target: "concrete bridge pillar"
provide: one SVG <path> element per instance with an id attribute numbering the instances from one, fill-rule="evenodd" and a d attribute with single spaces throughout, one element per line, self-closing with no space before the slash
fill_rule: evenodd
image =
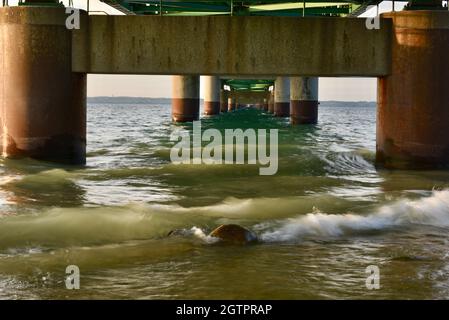
<path id="1" fill-rule="evenodd" d="M 217 76 L 203 76 L 205 89 L 204 94 L 205 94 L 204 99 L 204 115 L 218 115 L 220 112 L 220 78 Z"/>
<path id="2" fill-rule="evenodd" d="M 236 110 L 236 103 L 235 96 L 231 93 L 233 92 L 229 92 L 228 95 L 228 112 L 231 112 Z"/>
<path id="3" fill-rule="evenodd" d="M 200 79 L 198 75 L 181 76 L 177 75 L 172 77 L 172 119 L 176 122 L 187 122 L 197 120 L 199 119 L 199 105 Z"/>
<path id="4" fill-rule="evenodd" d="M 389 168 L 436 168 L 449 166 L 449 92 L 448 88 L 449 68 L 447 64 L 449 53 L 449 11 L 402 11 L 381 15 L 393 19 L 392 54 L 392 66 L 391 75 L 378 78 L 378 86 L 377 131 L 377 163 Z"/>
<path id="5" fill-rule="evenodd" d="M 220 92 L 220 112 L 225 113 L 228 111 L 228 91 L 221 89 Z"/>
<path id="6" fill-rule="evenodd" d="M 71 164 L 84 164 L 86 155 L 86 73 L 72 73 L 72 31 L 65 27 L 65 9 L 56 7 L 1 7 L 0 13 L 0 150 L 5 157 L 29 157 L 47 161 Z M 85 12 L 81 12 L 81 23 L 87 23 Z"/>
<path id="7" fill-rule="evenodd" d="M 268 113 L 274 113 L 274 92 L 272 91 L 271 90 L 269 94 L 268 107 Z"/>
<path id="8" fill-rule="evenodd" d="M 275 81 L 274 96 L 275 101 L 274 106 L 274 115 L 278 117 L 288 117 L 290 114 L 290 81 L 289 77 L 277 77 Z"/>
<path id="9" fill-rule="evenodd" d="M 269 96 L 267 94 L 267 97 L 263 98 L 263 110 L 267 112 L 268 110 L 268 100 Z"/>
<path id="10" fill-rule="evenodd" d="M 318 116 L 318 77 L 290 77 L 290 89 L 291 99 L 290 103 L 291 119 L 291 124 L 316 124 Z"/>

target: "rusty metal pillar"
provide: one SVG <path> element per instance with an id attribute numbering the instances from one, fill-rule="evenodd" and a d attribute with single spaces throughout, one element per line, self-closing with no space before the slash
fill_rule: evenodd
<path id="1" fill-rule="evenodd" d="M 220 112 L 220 78 L 217 76 L 203 76 L 204 82 L 204 115 L 218 115 Z"/>
<path id="2" fill-rule="evenodd" d="M 449 91 L 447 87 L 449 76 L 449 68 L 447 61 L 449 54 L 449 11 L 403 11 L 393 13 L 383 14 L 382 18 L 393 18 L 392 53 L 392 74 L 378 79 L 377 143 L 377 163 L 389 168 L 430 168 L 447 167 L 449 163 Z"/>
<path id="3" fill-rule="evenodd" d="M 292 77 L 290 80 L 291 88 L 290 86 L 291 99 L 290 103 L 291 117 L 291 124 L 316 124 L 318 117 L 318 77 Z"/>
<path id="4" fill-rule="evenodd" d="M 178 122 L 187 122 L 197 120 L 199 119 L 199 104 L 200 80 L 199 76 L 172 76 L 172 117 L 173 121 Z"/>
<path id="5" fill-rule="evenodd" d="M 4 157 L 28 157 L 48 161 L 71 164 L 84 164 L 86 155 L 86 74 L 72 72 L 72 31 L 67 29 L 65 25 L 66 14 L 64 7 L 46 7 L 23 6 L 0 8 L 0 116 L 1 128 L 0 149 Z M 86 13 L 82 12 L 81 23 L 87 23 Z"/>
<path id="6" fill-rule="evenodd" d="M 289 77 L 277 77 L 275 81 L 275 90 L 274 88 L 275 94 L 274 115 L 278 117 L 288 117 L 290 114 L 290 86 Z"/>
<path id="7" fill-rule="evenodd" d="M 222 113 L 226 113 L 228 110 L 228 91 L 221 89 L 220 94 L 220 112 Z"/>

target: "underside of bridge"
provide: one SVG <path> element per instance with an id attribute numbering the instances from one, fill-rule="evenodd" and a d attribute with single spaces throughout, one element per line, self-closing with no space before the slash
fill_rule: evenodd
<path id="1" fill-rule="evenodd" d="M 193 0 L 189 1 L 175 0 L 103 0 L 103 2 L 110 4 L 124 12 L 129 11 L 137 14 L 156 15 L 242 15 L 246 16 L 251 15 L 287 16 L 322 15 L 333 15 L 338 16 L 352 14 L 356 14 L 365 10 L 367 6 L 376 4 L 382 1 L 374 0 L 359 0 L 345 1 L 331 0 L 327 1 L 319 0 L 294 1 L 282 0 L 245 0 L 241 1 L 235 0 Z"/>
<path id="2" fill-rule="evenodd" d="M 179 0 L 101 0 L 104 2 L 125 14 L 150 15 L 179 16 L 195 16 L 218 15 L 245 16 L 268 16 L 291 17 L 318 16 L 332 16 L 337 17 L 352 16 L 356 16 L 362 13 L 370 6 L 375 6 L 383 0 L 357 0 L 347 1 L 331 0 L 327 1 L 317 0 L 296 1 L 280 0 L 246 0 L 242 1 L 232 0 L 189 0 L 185 1 Z M 268 91 L 268 88 L 274 85 L 274 79 L 232 79 L 222 79 L 223 85 L 227 85 L 230 90 L 241 91 Z"/>
<path id="3" fill-rule="evenodd" d="M 246 0 L 242 1 L 226 0 L 194 0 L 190 1 L 172 0 L 101 0 L 104 2 L 127 15 L 186 16 L 265 16 L 288 17 L 335 17 L 356 16 L 362 13 L 370 7 L 378 4 L 382 0 L 360 0 L 344 1 L 332 0 L 328 1 L 316 0 L 299 1 L 277 0 Z M 281 117 L 287 117 L 292 114 L 292 124 L 317 123 L 318 93 L 318 81 L 312 78 L 301 81 L 293 81 L 292 84 L 303 85 L 313 83 L 314 85 L 305 90 L 285 82 L 288 78 L 278 80 L 278 87 L 275 91 L 275 79 L 257 79 L 222 77 L 221 81 L 222 98 L 221 105 L 228 104 L 229 108 L 221 108 L 222 110 L 231 111 L 236 109 L 243 104 L 252 104 L 261 109 Z M 219 107 L 211 107 L 220 103 L 216 101 L 218 95 L 213 93 L 218 89 L 210 86 L 211 81 L 207 81 L 204 114 L 211 115 L 220 113 Z M 186 113 L 184 117 L 180 115 L 182 103 L 177 99 L 175 104 L 179 107 L 174 112 L 173 118 L 179 121 L 191 119 L 191 100 L 186 98 Z M 259 97 L 244 93 L 259 93 Z M 174 90 L 174 95 L 178 94 L 180 90 Z M 181 81 L 178 77 L 176 81 Z M 247 98 L 252 97 L 252 101 Z"/>

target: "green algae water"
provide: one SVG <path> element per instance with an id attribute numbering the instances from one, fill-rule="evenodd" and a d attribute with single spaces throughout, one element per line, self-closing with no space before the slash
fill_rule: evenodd
<path id="1" fill-rule="evenodd" d="M 172 124 L 169 105 L 129 104 L 114 105 L 94 104 L 88 105 L 88 154 L 86 167 L 66 167 L 30 160 L 0 160 L 0 299 L 282 299 L 413 299 L 417 298 L 440 299 L 449 298 L 449 171 L 391 171 L 375 168 L 375 103 L 324 103 L 320 105 L 318 125 L 290 126 L 288 119 L 280 119 L 254 109 L 245 109 L 215 117 L 201 118 L 203 129 L 250 128 L 279 129 L 279 165 L 277 175 L 259 176 L 259 165 L 175 165 L 170 162 L 170 134 L 177 128 L 192 129 L 192 124 Z M 208 241 L 207 233 L 219 224 L 236 223 L 253 230 L 261 240 L 258 244 L 245 246 L 225 245 Z M 80 290 L 67 290 L 65 286 L 65 270 L 68 265 L 78 265 L 81 273 Z M 380 269 L 380 290 L 368 290 L 366 286 L 366 268 L 372 264 Z M 184 231 L 174 236 L 166 237 L 175 228 Z"/>

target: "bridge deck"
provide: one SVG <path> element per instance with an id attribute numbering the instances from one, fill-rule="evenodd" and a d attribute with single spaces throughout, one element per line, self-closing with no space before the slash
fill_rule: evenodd
<path id="1" fill-rule="evenodd" d="M 365 19 L 355 18 L 310 17 L 300 18 L 279 17 L 181 16 L 176 17 L 136 16 L 84 16 L 81 25 L 81 30 L 76 31 L 73 42 L 73 70 L 77 72 L 123 74 L 180 74 L 259 76 L 287 75 L 310 76 L 380 76 L 390 73 L 392 20 L 388 19 L 381 19 L 381 29 L 368 30 L 365 25 Z"/>

